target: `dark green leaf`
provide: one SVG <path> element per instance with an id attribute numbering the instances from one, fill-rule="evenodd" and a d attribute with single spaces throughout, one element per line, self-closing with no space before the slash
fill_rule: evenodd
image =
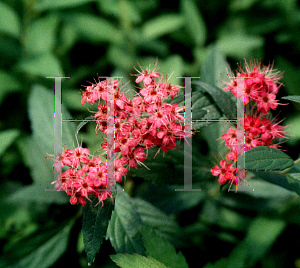
<path id="1" fill-rule="evenodd" d="M 269 171 L 273 170 L 280 171 L 290 167 L 293 166 L 293 159 L 286 154 L 280 150 L 271 147 L 263 146 L 260 146 L 253 148 L 245 152 L 245 168 L 246 170 L 257 171 Z"/>
<path id="2" fill-rule="evenodd" d="M 212 97 L 216 104 L 219 108 L 225 115 L 228 119 L 233 119 L 237 118 L 237 113 L 236 115 L 237 108 L 237 104 L 233 102 L 229 95 L 224 92 L 220 89 L 214 86 L 204 82 L 198 81 L 193 82 L 193 84 L 204 90 Z"/>
<path id="3" fill-rule="evenodd" d="M 146 201 L 139 198 L 132 199 L 143 222 L 146 226 L 151 228 L 155 230 L 158 234 L 165 238 L 174 244 L 180 245 L 181 243 L 180 239 L 182 234 L 180 227 L 176 221 L 172 217 L 167 215 L 163 212 L 150 203 Z"/>
<path id="4" fill-rule="evenodd" d="M 299 174 L 297 173 L 286 174 L 286 176 L 284 176 L 280 174 L 270 172 L 256 171 L 252 171 L 255 175 L 261 178 L 274 184 L 278 185 L 291 191 L 293 191 L 297 193 L 300 197 L 300 181 Z"/>
<path id="5" fill-rule="evenodd" d="M 103 207 L 101 203 L 96 206 L 98 202 L 98 198 L 94 196 L 89 196 L 92 202 L 87 201 L 86 205 L 83 209 L 83 223 L 82 228 L 83 238 L 85 249 L 87 256 L 89 265 L 94 262 L 96 254 L 98 253 L 104 237 L 107 231 L 108 226 L 112 213 L 114 206 L 111 198 L 108 197 L 107 199 L 103 201 Z"/>
<path id="6" fill-rule="evenodd" d="M 181 252 L 177 253 L 175 248 L 170 242 L 158 235 L 155 231 L 148 228 L 144 226 L 142 226 L 141 230 L 143 238 L 143 242 L 146 249 L 146 255 L 152 257 L 157 260 L 165 264 L 166 266 L 174 268 L 188 268 L 188 265 L 184 257 Z"/>
<path id="7" fill-rule="evenodd" d="M 117 187 L 117 194 L 115 202 L 115 207 L 107 230 L 106 239 L 109 238 L 112 245 L 117 253 L 133 253 L 144 254 L 144 249 L 142 241 L 142 237 L 138 226 L 143 224 L 143 223 L 135 207 L 132 203 L 127 193 L 122 191 L 120 187 Z"/>
<path id="8" fill-rule="evenodd" d="M 0 259 L 0 267 L 13 268 L 27 267 L 34 268 L 47 268 L 52 266 L 60 257 L 64 253 L 68 246 L 69 234 L 73 224 L 72 223 L 69 223 L 50 228 L 44 230 L 40 230 L 32 234 L 18 242 L 9 245 L 5 250 Z"/>
<path id="9" fill-rule="evenodd" d="M 205 44 L 207 36 L 206 25 L 204 20 L 197 6 L 194 1 L 190 0 L 182 0 L 181 2 L 181 6 L 182 12 L 185 18 L 186 24 L 186 28 L 193 40 L 195 45 L 198 46 L 202 46 Z"/>
<path id="10" fill-rule="evenodd" d="M 0 133 L 0 157 L 5 151 L 14 141 L 20 134 L 19 130 L 17 129 L 12 129 L 8 130 L 2 131 Z"/>
<path id="11" fill-rule="evenodd" d="M 122 268 L 169 268 L 162 263 L 156 260 L 151 257 L 147 257 L 136 254 L 131 255 L 129 254 L 118 254 L 114 255 L 110 255 L 111 259 L 119 266 Z"/>

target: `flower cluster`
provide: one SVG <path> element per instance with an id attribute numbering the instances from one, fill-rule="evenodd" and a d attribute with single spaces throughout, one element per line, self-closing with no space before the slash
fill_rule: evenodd
<path id="1" fill-rule="evenodd" d="M 185 119 L 181 113 L 185 109 L 175 104 L 171 104 L 163 102 L 164 98 L 170 96 L 172 100 L 180 90 L 180 86 L 172 86 L 166 79 L 162 79 L 161 74 L 150 68 L 145 70 L 141 68 L 134 82 L 143 84 L 141 89 L 132 100 L 128 99 L 120 88 L 121 83 L 117 80 L 108 82 L 108 80 L 99 81 L 87 87 L 81 93 L 83 106 L 86 102 L 97 104 L 97 111 L 93 116 L 96 122 L 96 134 L 98 130 L 109 136 L 108 121 L 109 121 L 108 114 L 109 107 L 108 100 L 108 94 L 113 94 L 114 98 L 113 106 L 114 118 L 114 141 L 113 146 L 109 147 L 108 144 L 109 140 L 105 139 L 100 147 L 108 153 L 108 149 L 113 147 L 113 152 L 116 156 L 114 163 L 114 171 L 115 181 L 120 182 L 130 168 L 136 168 L 137 164 L 142 165 L 148 154 L 148 150 L 156 145 L 158 152 L 162 149 L 164 153 L 171 149 L 178 148 L 175 141 L 192 135 L 184 124 Z M 58 167 L 56 162 L 53 166 L 59 170 L 64 166 L 70 167 L 60 175 L 54 183 L 57 190 L 62 190 L 71 196 L 70 203 L 75 205 L 78 201 L 84 207 L 89 194 L 93 194 L 98 197 L 99 203 L 106 199 L 108 196 L 112 197 L 111 189 L 108 183 L 107 172 L 107 160 L 103 163 L 99 157 L 90 156 L 90 150 L 79 147 L 73 150 L 67 149 L 61 156 L 62 167 Z"/>
<path id="2" fill-rule="evenodd" d="M 236 98 L 240 98 L 244 103 L 246 110 L 243 120 L 244 130 L 237 129 L 237 127 L 232 127 L 224 134 L 221 137 L 229 149 L 224 159 L 220 161 L 220 167 L 216 166 L 211 169 L 212 174 L 219 177 L 218 182 L 223 185 L 227 182 L 237 185 L 246 178 L 246 172 L 232 167 L 232 165 L 242 153 L 258 146 L 268 146 L 278 149 L 279 145 L 273 142 L 278 138 L 284 138 L 286 132 L 282 126 L 272 120 L 268 119 L 266 115 L 269 113 L 270 109 L 276 109 L 279 103 L 275 99 L 281 85 L 279 81 L 281 77 L 281 73 L 273 71 L 271 66 L 261 68 L 261 63 L 253 62 L 249 66 L 245 60 L 245 71 L 240 66 L 235 77 L 230 74 L 230 82 L 225 81 L 223 82 L 227 87 L 223 88 L 224 91 L 231 91 Z"/>

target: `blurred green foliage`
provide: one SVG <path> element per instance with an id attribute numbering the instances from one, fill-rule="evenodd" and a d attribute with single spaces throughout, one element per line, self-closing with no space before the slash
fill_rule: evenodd
<path id="1" fill-rule="evenodd" d="M 1 252 L 0 267 L 57 267 L 64 265 L 75 267 L 87 267 L 87 259 L 83 249 L 81 229 L 81 207 L 69 205 L 67 196 L 52 190 L 52 162 L 43 158 L 53 152 L 53 79 L 45 79 L 50 76 L 71 76 L 62 80 L 63 118 L 86 118 L 90 113 L 80 103 L 80 89 L 98 76 L 121 75 L 128 88 L 134 88 L 133 66 L 147 66 L 158 58 L 159 71 L 171 76 L 169 82 L 184 85 L 176 76 L 204 76 L 200 80 L 221 88 L 222 75 L 226 75 L 225 56 L 232 68 L 249 56 L 260 59 L 266 64 L 274 62 L 274 68 L 285 72 L 278 98 L 288 95 L 299 95 L 300 73 L 300 5 L 298 0 L 182 0 L 168 1 L 146 0 L 0 0 L 0 165 L 1 170 L 0 245 Z M 221 122 L 202 127 L 193 140 L 193 173 L 194 189 L 201 188 L 201 192 L 174 192 L 183 185 L 155 185 L 144 179 L 151 179 L 151 173 L 141 167 L 138 171 L 130 173 L 124 187 L 132 197 L 145 199 L 134 201 L 145 221 L 181 251 L 190 267 L 300 267 L 300 217 L 300 198 L 292 192 L 254 177 L 247 180 L 255 191 L 233 193 L 219 190 L 219 184 L 207 171 L 214 166 L 212 153 L 217 156 L 222 147 L 217 140 L 226 126 Z M 282 124 L 289 125 L 290 140 L 282 146 L 293 159 L 298 158 L 300 149 L 300 107 L 298 103 L 280 100 L 290 105 L 281 107 L 280 118 L 287 118 Z M 160 183 L 160 176 L 168 176 L 178 184 L 183 150 L 178 149 L 178 153 L 168 152 L 164 159 L 150 161 L 154 169 L 152 175 L 156 182 Z M 104 241 L 92 267 L 117 267 L 108 256 L 114 252 L 109 242 Z M 93 148 L 100 144 L 101 136 L 96 137 L 93 124 L 87 124 L 81 129 L 84 145 Z M 76 125 L 69 123 L 63 123 L 65 148 L 72 147 Z M 164 230 L 154 218 L 159 216 L 175 230 L 179 229 L 178 233 Z M 215 109 L 207 97 L 201 95 L 201 105 Z M 206 62 L 223 62 L 208 69 L 204 67 Z M 299 164 L 292 172 L 299 173 Z M 220 110 L 215 110 L 216 117 L 220 116 Z"/>

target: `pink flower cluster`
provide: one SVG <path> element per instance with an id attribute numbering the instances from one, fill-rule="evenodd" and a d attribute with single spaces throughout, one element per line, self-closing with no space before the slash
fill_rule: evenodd
<path id="1" fill-rule="evenodd" d="M 146 70 L 141 70 L 137 75 L 136 83 L 142 82 L 142 87 L 139 93 L 131 100 L 126 97 L 119 87 L 121 83 L 117 80 L 112 81 L 114 98 L 114 128 L 115 132 L 114 141 L 114 152 L 116 155 L 114 162 L 114 169 L 115 181 L 120 182 L 130 168 L 135 168 L 145 160 L 148 154 L 148 149 L 155 146 L 159 148 L 158 152 L 162 149 L 164 153 L 171 149 L 179 148 L 175 145 L 175 141 L 192 135 L 185 130 L 184 122 L 185 118 L 179 113 L 184 111 L 184 107 L 180 107 L 176 104 L 163 103 L 163 98 L 170 96 L 172 100 L 177 94 L 181 86 L 173 86 L 165 80 L 161 79 L 161 74 L 150 69 L 150 67 Z M 65 191 L 70 196 L 70 203 L 75 205 L 78 201 L 82 206 L 86 206 L 86 200 L 89 194 L 94 194 L 99 200 L 98 204 L 107 198 L 112 196 L 107 180 L 107 160 L 103 163 L 99 157 L 90 156 L 90 150 L 80 147 L 73 150 L 68 149 L 61 155 L 62 167 L 57 167 L 57 160 L 54 166 L 59 171 L 64 165 L 70 168 L 62 173 L 60 177 L 52 183 L 56 189 Z M 107 80 L 101 81 L 86 87 L 85 91 L 81 92 L 82 100 L 82 106 L 86 103 L 97 103 L 97 112 L 93 115 L 96 121 L 96 134 L 99 130 L 107 135 L 107 120 L 108 108 L 107 104 L 108 94 L 108 84 Z M 107 151 L 107 140 L 101 144 L 101 148 Z"/>
<path id="2" fill-rule="evenodd" d="M 220 161 L 220 167 L 216 166 L 211 169 L 212 174 L 219 177 L 218 182 L 223 185 L 227 182 L 237 185 L 246 178 L 246 172 L 232 167 L 232 165 L 242 153 L 258 146 L 268 146 L 278 149 L 279 144 L 273 142 L 278 138 L 284 138 L 286 132 L 283 126 L 279 125 L 280 122 L 275 123 L 274 120 L 269 120 L 265 115 L 269 113 L 270 109 L 276 109 L 279 103 L 275 99 L 281 84 L 278 82 L 282 75 L 278 72 L 274 73 L 271 66 L 261 68 L 261 63 L 254 62 L 249 66 L 245 60 L 245 71 L 240 67 L 237 71 L 236 77 L 230 77 L 230 82 L 222 82 L 228 86 L 222 89 L 225 91 L 230 91 L 234 94 L 236 98 L 240 98 L 244 103 L 247 113 L 251 110 L 249 115 L 244 114 L 244 131 L 239 130 L 235 127 L 231 127 L 227 132 L 221 136 L 226 145 L 229 149 L 224 159 Z M 238 144 L 238 132 L 240 137 L 244 137 L 243 144 Z M 239 84 L 241 78 L 243 78 L 242 83 L 243 95 L 240 91 Z"/>

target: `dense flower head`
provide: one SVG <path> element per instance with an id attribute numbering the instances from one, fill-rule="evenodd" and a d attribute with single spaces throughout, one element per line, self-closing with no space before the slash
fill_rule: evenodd
<path id="1" fill-rule="evenodd" d="M 185 124 L 185 119 L 181 113 L 185 109 L 175 104 L 170 104 L 163 101 L 169 96 L 172 100 L 178 93 L 181 86 L 173 86 L 156 71 L 156 63 L 154 68 L 150 67 L 145 70 L 141 66 L 141 72 L 134 68 L 138 73 L 135 82 L 143 84 L 140 90 L 130 101 L 120 87 L 122 83 L 118 80 L 113 80 L 96 81 L 81 92 L 83 106 L 86 102 L 97 105 L 97 111 L 92 115 L 96 122 L 96 133 L 100 131 L 105 134 L 100 147 L 107 155 L 115 153 L 114 166 L 114 181 L 121 182 L 130 168 L 137 168 L 137 164 L 146 166 L 142 163 L 147 157 L 148 150 L 154 147 L 158 148 L 157 154 L 162 149 L 164 153 L 169 150 L 177 148 L 176 141 L 192 135 L 190 126 Z M 94 194 L 101 203 L 108 197 L 112 198 L 111 185 L 108 180 L 107 161 L 102 162 L 99 156 L 93 157 L 88 149 L 79 146 L 73 150 L 67 149 L 54 164 L 57 171 L 64 167 L 69 168 L 58 176 L 55 182 L 55 189 L 65 191 L 70 196 L 70 204 L 80 203 L 83 207 L 89 199 L 89 195 Z M 113 116 L 114 130 L 108 129 L 109 120 L 109 111 L 108 100 L 110 99 L 108 94 L 113 94 Z M 108 134 L 114 137 L 107 140 Z"/>
<path id="2" fill-rule="evenodd" d="M 275 120 L 269 120 L 267 115 L 271 109 L 275 110 L 279 104 L 275 98 L 282 84 L 278 82 L 282 76 L 282 73 L 273 71 L 273 65 L 265 66 L 262 67 L 260 63 L 251 60 L 250 65 L 245 61 L 244 68 L 239 67 L 236 72 L 236 77 L 231 71 L 228 75 L 230 82 L 222 81 L 226 86 L 223 90 L 232 92 L 235 97 L 241 99 L 246 107 L 246 113 L 244 114 L 243 123 L 244 130 L 237 130 L 236 126 L 230 127 L 228 131 L 221 136 L 228 148 L 226 155 L 220 162 L 220 166 L 213 167 L 210 171 L 214 176 L 218 176 L 219 184 L 224 184 L 228 181 L 232 184 L 238 185 L 240 181 L 245 180 L 246 175 L 246 171 L 233 168 L 232 165 L 240 155 L 249 150 L 258 146 L 267 146 L 279 149 L 279 144 L 275 144 L 276 138 L 284 138 L 286 133 L 284 126 L 279 125 L 280 122 L 275 122 Z"/>

